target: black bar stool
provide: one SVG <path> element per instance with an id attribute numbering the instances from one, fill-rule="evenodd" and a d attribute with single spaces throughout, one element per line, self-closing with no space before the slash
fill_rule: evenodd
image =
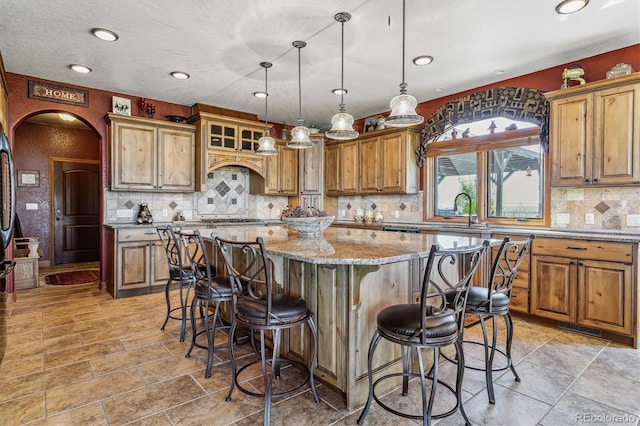
<path id="1" fill-rule="evenodd" d="M 169 276 L 165 289 L 165 294 L 167 313 L 163 324 L 160 330 L 164 330 L 169 319 L 181 320 L 180 338 L 180 342 L 183 342 L 185 338 L 187 315 L 187 306 L 190 290 L 195 282 L 194 276 L 188 263 L 182 262 L 187 259 L 183 253 L 181 244 L 178 240 L 176 233 L 180 228 L 174 228 L 170 225 L 165 226 L 157 226 L 156 229 L 165 251 L 168 266 Z M 176 307 L 171 307 L 170 294 L 171 287 L 173 282 L 177 282 L 179 287 L 180 305 Z M 180 311 L 179 316 L 177 311 Z"/>
<path id="2" fill-rule="evenodd" d="M 264 425 L 270 425 L 271 399 L 291 395 L 309 382 L 316 404 L 320 401 L 316 391 L 313 375 L 317 358 L 317 334 L 311 312 L 308 308 L 306 301 L 299 297 L 274 292 L 275 288 L 272 278 L 271 266 L 267 258 L 263 239 L 259 236 L 255 241 L 245 242 L 231 241 L 218 238 L 215 233 L 212 234 L 224 258 L 228 273 L 232 280 L 235 293 L 234 302 L 235 319 L 232 323 L 229 338 L 229 349 L 233 376 L 226 401 L 230 401 L 235 386 L 245 394 L 265 398 Z M 309 366 L 298 360 L 282 358 L 280 352 L 283 331 L 306 324 L 309 327 L 313 348 L 309 358 Z M 232 342 L 238 327 L 248 330 L 258 359 L 242 366 L 238 370 Z M 281 366 L 296 365 L 305 370 L 305 380 L 294 384 L 287 390 L 273 392 L 274 379 L 280 379 L 281 373 L 287 371 Z M 239 378 L 243 371 L 258 363 L 261 365 L 264 384 L 264 393 L 256 392 L 244 386 Z M 271 332 L 272 343 L 270 360 L 267 355 L 268 349 L 265 343 L 265 332 Z M 259 334 L 259 349 L 255 343 L 255 335 Z"/>
<path id="3" fill-rule="evenodd" d="M 190 347 L 186 355 L 188 359 L 195 346 L 208 350 L 207 366 L 205 372 L 205 378 L 210 378 L 215 347 L 216 331 L 230 328 L 230 324 L 224 324 L 220 315 L 220 304 L 231 301 L 233 296 L 230 277 L 222 276 L 214 276 L 215 268 L 210 264 L 208 251 L 200 232 L 197 230 L 192 232 L 178 232 L 191 266 L 191 272 L 195 279 L 194 290 L 194 296 L 191 303 L 191 315 L 192 339 Z M 203 307 L 204 330 L 198 332 L 196 328 L 196 320 L 195 313 L 197 305 Z M 197 343 L 197 337 L 205 333 L 208 341 L 206 346 Z M 213 316 L 210 321 L 210 308 L 213 304 Z M 226 345 L 216 349 L 226 349 Z"/>
<path id="4" fill-rule="evenodd" d="M 490 404 L 495 404 L 492 372 L 505 370 L 510 368 L 517 382 L 521 381 L 512 363 L 511 351 L 513 336 L 513 323 L 509 308 L 513 284 L 518 268 L 522 262 L 529 247 L 533 236 L 526 239 L 513 241 L 510 237 L 505 237 L 497 251 L 493 260 L 490 277 L 487 285 L 483 287 L 474 286 L 470 287 L 466 305 L 466 314 L 479 315 L 483 338 L 483 342 L 479 342 L 463 339 L 464 344 L 483 345 L 485 365 L 481 367 L 477 367 L 466 364 L 466 368 L 485 372 L 486 384 Z M 504 351 L 497 348 L 497 338 L 498 332 L 496 320 L 500 316 L 504 317 L 506 332 L 506 342 Z M 506 357 L 506 365 L 496 367 L 493 365 L 496 351 Z M 491 318 L 492 324 L 492 338 L 489 344 L 485 322 L 485 318 Z"/>
<path id="5" fill-rule="evenodd" d="M 422 420 L 424 425 L 430 425 L 432 418 L 437 419 L 451 415 L 459 408 L 465 422 L 470 424 L 462 405 L 461 387 L 464 373 L 464 355 L 460 338 L 464 322 L 464 310 L 469 286 L 480 260 L 488 245 L 486 240 L 482 245 L 471 248 L 452 250 L 440 250 L 438 245 L 434 244 L 431 248 L 426 264 L 421 290 L 420 303 L 392 305 L 379 312 L 376 319 L 378 325 L 369 345 L 368 360 L 369 395 L 365 406 L 357 422 L 359 425 L 363 424 L 373 398 L 385 410 L 399 416 L 415 420 Z M 376 393 L 376 386 L 383 381 L 402 376 L 402 395 L 407 396 L 409 377 L 420 378 L 423 405 L 421 416 L 398 411 L 385 404 Z M 373 382 L 373 359 L 377 347 L 382 338 L 401 346 L 402 372 L 383 375 Z M 439 362 L 441 348 L 454 344 L 458 363 L 455 388 L 438 379 Z M 438 384 L 443 386 L 456 396 L 456 405 L 448 411 L 440 414 L 431 414 Z M 425 372 L 422 349 L 432 349 L 434 362 L 430 370 Z M 419 367 L 419 374 L 410 369 L 412 348 Z M 429 397 L 427 381 L 432 381 Z"/>

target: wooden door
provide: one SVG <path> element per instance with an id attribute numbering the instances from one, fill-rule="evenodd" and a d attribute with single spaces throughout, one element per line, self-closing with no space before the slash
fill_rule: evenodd
<path id="1" fill-rule="evenodd" d="M 407 161 L 406 152 L 405 132 L 392 134 L 381 137 L 381 148 L 382 162 L 383 166 L 379 172 L 381 175 L 381 191 L 385 193 L 401 193 L 405 191 L 406 173 L 406 165 Z"/>
<path id="2" fill-rule="evenodd" d="M 301 194 L 322 194 L 323 180 L 322 181 L 323 173 L 323 146 L 322 137 L 319 141 L 314 140 L 315 143 L 313 147 L 299 150 L 299 162 L 300 174 L 299 185 Z"/>
<path id="3" fill-rule="evenodd" d="M 359 149 L 361 173 L 360 188 L 361 193 L 378 193 L 381 189 L 381 183 L 379 178 L 384 167 L 381 156 L 379 139 L 374 137 L 375 138 L 360 139 L 360 149 Z"/>
<path id="4" fill-rule="evenodd" d="M 341 177 L 342 195 L 354 195 L 359 193 L 359 170 L 358 141 L 349 141 L 340 144 L 341 152 L 340 159 Z"/>
<path id="5" fill-rule="evenodd" d="M 577 267 L 575 259 L 550 256 L 531 256 L 531 314 L 562 321 L 575 322 L 576 304 Z"/>
<path id="6" fill-rule="evenodd" d="M 592 134 L 592 95 L 587 93 L 552 101 L 550 105 L 550 135 L 551 185 L 579 186 L 590 183 L 591 178 Z"/>
<path id="7" fill-rule="evenodd" d="M 54 250 L 54 264 L 60 264 L 95 261 L 99 261 L 100 229 L 100 176 L 98 163 L 86 163 L 62 161 L 53 161 L 53 184 L 54 192 L 53 196 Z"/>
<path id="8" fill-rule="evenodd" d="M 294 196 L 298 195 L 298 149 L 283 147 L 279 151 L 279 164 L 280 168 L 279 173 L 279 190 L 282 195 L 287 195 Z"/>
<path id="9" fill-rule="evenodd" d="M 159 159 L 160 163 L 158 167 L 159 171 L 158 184 L 159 188 L 166 191 L 193 191 L 195 187 L 195 171 L 193 166 L 195 159 L 194 155 L 195 141 L 193 132 L 171 129 L 159 129 Z"/>
<path id="10" fill-rule="evenodd" d="M 326 194 L 330 196 L 336 196 L 340 195 L 341 190 L 340 167 L 340 145 L 336 143 L 325 145 L 325 162 L 326 160 L 325 169 L 325 186 Z"/>
<path id="11" fill-rule="evenodd" d="M 631 306 L 633 298 L 632 289 L 632 267 L 621 263 L 590 260 L 584 260 L 578 262 L 578 323 L 592 327 L 630 335 L 632 331 Z"/>
<path id="12" fill-rule="evenodd" d="M 157 189 L 157 127 L 135 123 L 114 123 L 115 134 L 113 138 L 112 157 L 112 189 L 147 190 Z"/>
<path id="13" fill-rule="evenodd" d="M 594 183 L 611 184 L 640 183 L 640 84 L 599 91 L 594 93 L 594 150 L 593 179 Z"/>

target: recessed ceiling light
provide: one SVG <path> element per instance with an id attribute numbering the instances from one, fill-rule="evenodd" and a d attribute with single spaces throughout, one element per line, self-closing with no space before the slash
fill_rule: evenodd
<path id="1" fill-rule="evenodd" d="M 106 29 L 100 28 L 93 28 L 91 31 L 94 36 L 104 41 L 112 42 L 118 40 L 119 36 L 114 32 Z"/>
<path id="2" fill-rule="evenodd" d="M 440 92 L 444 91 L 444 88 L 442 87 L 438 87 L 433 90 L 436 92 Z"/>
<path id="3" fill-rule="evenodd" d="M 58 113 L 59 118 L 60 118 L 65 121 L 69 121 L 70 122 L 75 120 L 77 119 L 73 116 L 67 113 Z"/>
<path id="4" fill-rule="evenodd" d="M 177 79 L 181 80 L 185 80 L 190 78 L 190 76 L 188 73 L 180 71 L 173 71 L 175 72 L 171 72 L 170 75 Z"/>
<path id="5" fill-rule="evenodd" d="M 71 69 L 79 73 L 88 73 L 92 72 L 91 68 L 88 67 L 83 65 L 77 64 L 73 64 L 69 66 Z"/>
<path id="6" fill-rule="evenodd" d="M 347 89 L 341 88 L 335 88 L 337 89 L 333 89 L 332 92 L 333 94 L 338 95 L 340 96 L 348 93 Z"/>
<path id="7" fill-rule="evenodd" d="M 505 74 L 506 72 L 506 70 L 502 69 L 498 69 L 500 70 L 496 70 L 495 69 L 494 74 L 499 75 Z"/>
<path id="8" fill-rule="evenodd" d="M 257 92 L 254 92 L 253 94 L 256 98 L 263 99 L 267 97 L 268 97 L 268 93 L 261 91 Z"/>
<path id="9" fill-rule="evenodd" d="M 557 5 L 555 9 L 557 14 L 569 14 L 574 13 L 582 9 L 587 6 L 589 0 L 564 0 Z"/>
<path id="10" fill-rule="evenodd" d="M 427 65 L 433 62 L 434 58 L 431 56 L 425 55 L 421 55 L 423 56 L 418 56 L 416 57 L 412 60 L 414 64 L 418 66 L 422 66 Z"/>

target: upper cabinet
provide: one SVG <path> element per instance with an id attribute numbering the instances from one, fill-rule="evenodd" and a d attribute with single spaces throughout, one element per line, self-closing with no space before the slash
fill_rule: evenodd
<path id="1" fill-rule="evenodd" d="M 195 130 L 193 126 L 157 120 L 119 115 L 110 113 L 104 118 L 108 125 L 110 177 L 110 190 L 179 192 L 193 192 L 195 188 L 195 179 L 194 168 Z"/>
<path id="2" fill-rule="evenodd" d="M 299 149 L 299 184 L 300 194 L 305 195 L 318 195 L 323 193 L 323 175 L 324 165 L 323 160 L 324 138 L 313 134 L 309 137 L 314 142 L 314 146 L 306 149 Z"/>
<path id="3" fill-rule="evenodd" d="M 197 189 L 204 188 L 206 181 L 206 174 L 211 171 L 220 167 L 240 164 L 252 170 L 265 177 L 266 167 L 266 162 L 263 157 L 254 153 L 258 146 L 258 142 L 264 131 L 264 123 L 256 121 L 203 112 L 199 112 L 190 118 L 188 122 L 195 124 L 198 129 L 196 136 L 196 155 L 195 171 L 198 181 Z"/>
<path id="4" fill-rule="evenodd" d="M 411 128 L 406 129 L 389 129 L 378 131 L 371 135 L 366 134 L 357 140 L 347 142 L 327 142 L 325 152 L 326 161 L 325 174 L 327 195 L 380 194 L 413 194 L 418 192 L 419 171 L 416 163 L 415 154 L 419 140 L 419 130 Z"/>
<path id="5" fill-rule="evenodd" d="M 325 187 L 326 195 L 330 196 L 351 195 L 358 194 L 359 189 L 358 178 L 359 180 L 358 149 L 358 140 L 340 142 L 336 141 L 326 142 L 325 147 Z"/>
<path id="6" fill-rule="evenodd" d="M 8 134 L 8 91 L 6 78 L 4 66 L 2 61 L 2 57 L 0 55 L 0 131 Z"/>
<path id="7" fill-rule="evenodd" d="M 627 185 L 640 183 L 640 72 L 629 75 L 545 93 L 550 102 L 550 142 L 551 186 Z"/>
<path id="8" fill-rule="evenodd" d="M 298 160 L 299 150 L 294 148 L 288 148 L 284 142 L 278 142 L 275 147 L 279 155 L 266 156 L 266 170 L 264 179 L 256 178 L 251 179 L 250 192 L 256 194 L 265 194 L 287 196 L 298 196 Z"/>

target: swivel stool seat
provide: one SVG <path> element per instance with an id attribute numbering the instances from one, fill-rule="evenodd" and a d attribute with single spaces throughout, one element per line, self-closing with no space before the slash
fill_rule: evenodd
<path id="1" fill-rule="evenodd" d="M 369 393 L 367 401 L 357 423 L 362 425 L 374 399 L 385 410 L 402 417 L 422 421 L 422 425 L 430 425 L 432 420 L 448 416 L 459 409 L 466 423 L 470 424 L 462 404 L 462 384 L 464 372 L 464 355 L 460 338 L 464 322 L 464 311 L 468 290 L 480 260 L 488 246 L 486 242 L 466 248 L 450 250 L 443 250 L 435 243 L 431 248 L 427 260 L 420 295 L 420 303 L 391 305 L 379 312 L 376 318 L 377 327 L 371 340 L 368 352 L 368 367 Z M 416 414 L 401 412 L 384 403 L 376 391 L 376 386 L 389 379 L 395 379 L 402 378 L 402 396 L 408 395 L 409 378 L 419 378 L 422 395 L 422 414 Z M 401 347 L 402 372 L 383 375 L 373 382 L 374 367 L 373 362 L 376 349 L 382 338 Z M 455 345 L 457 365 L 455 388 L 438 378 L 441 348 L 450 345 Z M 456 396 L 455 406 L 445 413 L 432 414 L 435 396 L 438 385 L 442 385 Z M 422 349 L 429 349 L 433 351 L 433 364 L 429 371 L 425 371 Z M 417 360 L 418 372 L 413 364 Z M 416 355 L 411 357 L 412 352 Z"/>
<path id="2" fill-rule="evenodd" d="M 313 375 L 317 360 L 317 332 L 311 313 L 305 300 L 299 297 L 276 292 L 271 270 L 272 266 L 267 257 L 263 238 L 259 237 L 254 241 L 241 242 L 221 239 L 214 232 L 212 236 L 224 258 L 227 269 L 234 291 L 234 316 L 229 336 L 229 351 L 231 360 L 232 378 L 226 401 L 230 401 L 235 387 L 245 394 L 264 398 L 264 425 L 270 424 L 272 399 L 285 397 L 293 394 L 308 383 L 311 389 L 316 403 L 320 402 L 316 389 Z M 308 365 L 298 360 L 281 357 L 281 343 L 284 331 L 297 327 L 301 327 L 306 324 L 310 332 L 310 347 L 306 346 L 309 356 Z M 256 359 L 238 368 L 233 343 L 238 327 L 249 332 L 255 353 Z M 260 364 L 264 386 L 264 392 L 255 391 L 246 386 L 241 379 L 242 372 L 256 364 Z M 298 380 L 286 389 L 278 392 L 274 392 L 274 382 L 287 372 L 295 368 L 303 370 L 304 379 Z M 265 333 L 271 333 L 272 347 L 268 348 L 266 344 Z M 254 341 L 258 335 L 259 345 Z M 291 364 L 290 368 L 281 368 Z"/>

